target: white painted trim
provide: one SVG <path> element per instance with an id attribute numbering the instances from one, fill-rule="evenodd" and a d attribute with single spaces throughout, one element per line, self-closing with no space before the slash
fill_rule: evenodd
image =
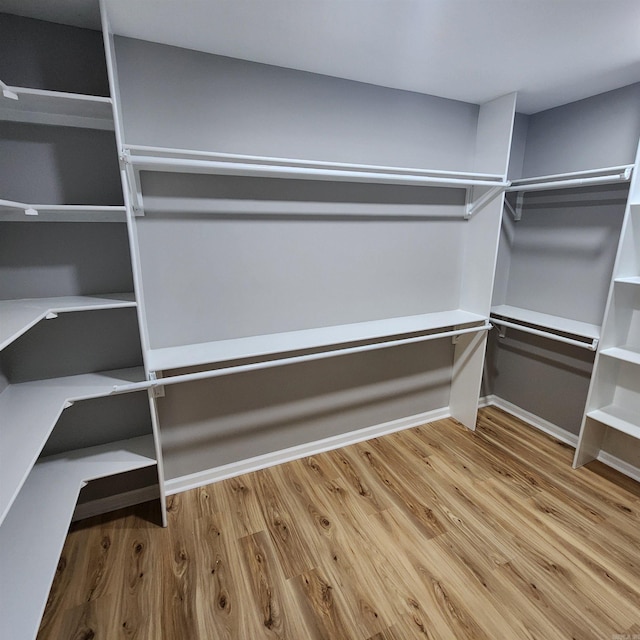
<path id="1" fill-rule="evenodd" d="M 430 422 L 450 417 L 450 411 L 449 406 L 442 408 L 375 425 L 354 431 L 299 445 L 195 473 L 166 480 L 165 485 L 165 495 L 171 495 L 237 476 L 305 457 L 314 455 L 399 431 L 415 427 Z"/>
<path id="2" fill-rule="evenodd" d="M 572 433 L 540 417 L 521 408 L 514 404 L 494 395 L 480 399 L 486 403 L 480 406 L 495 406 L 511 414 L 532 426 L 564 443 L 576 448 L 578 440 L 578 435 Z"/>
<path id="3" fill-rule="evenodd" d="M 136 489 L 119 494 L 85 502 L 77 505 L 73 515 L 72 522 L 99 515 L 145 502 L 158 499 L 159 495 L 159 487 L 156 485 Z"/>
<path id="4" fill-rule="evenodd" d="M 601 450 L 597 456 L 597 460 L 633 479 L 640 483 L 640 468 L 636 467 L 625 461 L 605 451 Z"/>

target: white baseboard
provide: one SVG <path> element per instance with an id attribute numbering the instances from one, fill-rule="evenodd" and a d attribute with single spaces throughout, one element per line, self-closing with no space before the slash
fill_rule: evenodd
<path id="1" fill-rule="evenodd" d="M 73 515 L 72 522 L 102 514 L 119 509 L 124 508 L 159 498 L 159 490 L 157 486 L 148 486 L 112 496 L 85 502 L 77 505 Z"/>
<path id="2" fill-rule="evenodd" d="M 495 406 L 520 419 L 530 425 L 575 448 L 577 446 L 578 436 L 536 415 L 521 408 L 516 405 L 494 395 L 489 395 L 481 399 L 481 406 Z"/>
<path id="3" fill-rule="evenodd" d="M 165 489 L 166 495 L 171 495 L 233 477 L 309 456 L 315 455 L 352 444 L 449 417 L 450 413 L 449 406 L 380 424 L 273 452 L 195 473 L 171 479 L 165 481 Z"/>
<path id="4" fill-rule="evenodd" d="M 479 407 L 495 406 L 511 414 L 538 429 L 575 448 L 577 446 L 578 436 L 568 431 L 497 396 L 493 395 L 489 395 L 480 399 Z M 597 459 L 608 466 L 637 481 L 640 482 L 640 468 L 636 467 L 625 461 L 605 451 L 600 451 Z"/>

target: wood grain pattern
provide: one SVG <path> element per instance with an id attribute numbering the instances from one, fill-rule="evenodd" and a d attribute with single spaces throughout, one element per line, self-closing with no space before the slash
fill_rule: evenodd
<path id="1" fill-rule="evenodd" d="M 597 463 L 572 471 L 572 450 L 496 408 L 480 411 L 477 430 L 471 433 L 453 420 L 443 420 L 172 496 L 169 500 L 169 528 L 153 525 L 153 505 L 144 505 L 78 523 L 69 532 L 38 639 L 242 640 L 283 639 L 298 640 L 527 639 L 531 640 L 602 639 L 640 635 L 640 486 Z"/>

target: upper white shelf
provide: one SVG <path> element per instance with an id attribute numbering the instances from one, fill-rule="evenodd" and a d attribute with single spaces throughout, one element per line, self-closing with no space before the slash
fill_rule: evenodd
<path id="1" fill-rule="evenodd" d="M 124 308 L 137 306 L 133 293 L 117 293 L 94 296 L 71 296 L 34 299 L 0 300 L 0 351 L 37 323 L 53 314 L 69 312 Z"/>
<path id="2" fill-rule="evenodd" d="M 2 465 L 0 469 L 0 524 L 5 517 L 45 444 L 61 413 L 71 402 L 109 395 L 116 384 L 127 384 L 144 380 L 144 370 L 140 367 L 78 375 L 9 385 L 0 395 L 0 413 L 3 423 L 0 432 L 0 450 L 2 454 Z"/>
<path id="3" fill-rule="evenodd" d="M 499 305 L 491 308 L 491 315 L 501 316 L 517 322 L 521 322 L 545 328 L 551 330 L 578 336 L 594 340 L 599 339 L 600 333 L 600 327 L 596 325 L 548 314 L 508 305 Z"/>
<path id="4" fill-rule="evenodd" d="M 355 342 L 389 338 L 389 337 L 422 332 L 472 323 L 483 322 L 487 319 L 480 315 L 461 310 L 448 311 L 309 329 L 231 339 L 172 347 L 153 349 L 148 352 L 148 365 L 151 371 L 164 371 L 177 368 L 219 363 L 318 348 L 322 348 Z"/>
<path id="5" fill-rule="evenodd" d="M 35 639 L 80 490 L 86 481 L 155 465 L 153 436 L 145 436 L 74 451 L 41 459 L 32 470 L 8 516 L 0 528 L 0 564 L 3 568 L 3 580 L 7 581 L 0 600 L 0 613 L 3 629 L 9 638 Z"/>
<path id="6" fill-rule="evenodd" d="M 0 120 L 40 124 L 87 128 L 91 129 L 114 130 L 111 98 L 104 97 L 3 85 L 0 93 Z"/>
<path id="7" fill-rule="evenodd" d="M 505 190 L 509 191 L 526 192 L 530 191 L 559 189 L 602 184 L 606 184 L 630 180 L 634 165 L 630 164 L 597 169 L 541 176 L 511 181 L 511 186 Z"/>
<path id="8" fill-rule="evenodd" d="M 126 206 L 75 205 L 32 204 L 0 199 L 0 221 L 32 221 L 85 222 L 126 222 Z"/>
<path id="9" fill-rule="evenodd" d="M 411 185 L 428 185 L 464 188 L 477 185 L 488 186 L 508 186 L 501 175 L 464 172 L 429 170 L 414 168 L 332 162 L 261 156 L 245 155 L 133 145 L 125 145 L 122 158 L 127 165 L 139 170 L 164 172 L 203 173 L 212 174 L 336 181 Z"/>

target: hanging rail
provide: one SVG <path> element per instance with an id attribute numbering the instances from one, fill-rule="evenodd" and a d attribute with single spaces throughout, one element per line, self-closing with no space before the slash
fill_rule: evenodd
<path id="1" fill-rule="evenodd" d="M 112 212 L 126 212 L 125 206 L 91 205 L 61 205 L 39 204 L 29 204 L 8 200 L 0 199 L 0 208 L 15 209 L 23 210 L 26 215 L 36 216 L 41 212 L 103 212 L 107 213 Z"/>
<path id="2" fill-rule="evenodd" d="M 284 357 L 266 361 L 235 366 L 230 366 L 224 368 L 174 376 L 123 385 L 115 385 L 110 395 L 115 395 L 134 391 L 152 389 L 170 385 L 224 376 L 231 374 L 248 372 L 286 365 L 318 360 L 336 356 L 346 355 L 409 344 L 449 337 L 455 337 L 466 334 L 491 330 L 491 324 L 486 323 L 479 326 L 452 330 L 415 337 L 331 350 L 290 357 Z"/>
<path id="3" fill-rule="evenodd" d="M 543 337 L 582 348 L 592 351 L 596 350 L 599 342 L 599 338 L 594 338 L 589 342 L 585 342 L 558 335 L 552 332 L 537 329 L 503 320 L 491 318 L 490 321 L 491 324 L 506 328 L 510 328 L 527 333 Z"/>
<path id="4" fill-rule="evenodd" d="M 517 180 L 513 180 L 510 187 L 505 190 L 511 192 L 515 191 L 522 192 L 540 190 L 549 190 L 618 182 L 630 180 L 634 165 L 623 165 L 601 169 L 558 174 Z"/>

